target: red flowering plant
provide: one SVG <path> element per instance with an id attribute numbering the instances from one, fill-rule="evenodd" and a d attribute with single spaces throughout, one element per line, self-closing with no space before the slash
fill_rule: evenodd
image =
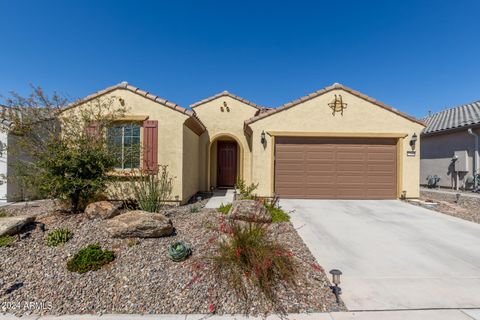
<path id="1" fill-rule="evenodd" d="M 218 251 L 212 258 L 214 271 L 218 274 L 218 279 L 222 279 L 238 293 L 240 297 L 248 301 L 252 286 L 257 288 L 270 300 L 275 301 L 275 288 L 281 283 L 295 284 L 296 269 L 292 253 L 281 244 L 269 237 L 268 224 L 221 219 L 219 230 L 223 234 L 218 243 Z"/>

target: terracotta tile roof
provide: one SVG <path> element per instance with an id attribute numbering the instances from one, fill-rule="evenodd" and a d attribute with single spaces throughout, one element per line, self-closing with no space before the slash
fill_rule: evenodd
<path id="1" fill-rule="evenodd" d="M 252 102 L 233 94 L 227 91 L 222 92 L 194 103 L 189 106 L 192 108 L 194 108 L 198 106 L 218 98 L 225 96 L 227 96 L 231 98 L 239 101 L 251 106 L 259 110 L 267 110 L 271 109 L 271 108 L 260 106 Z"/>
<path id="2" fill-rule="evenodd" d="M 150 93 L 139 88 L 131 85 L 126 82 L 122 82 L 120 83 L 102 90 L 92 94 L 73 103 L 66 107 L 65 110 L 72 108 L 78 105 L 89 101 L 103 95 L 118 89 L 131 91 L 132 92 L 162 105 L 187 115 L 194 119 L 198 124 L 200 128 L 205 132 L 206 128 L 194 111 L 187 109 L 176 104 L 172 102 Z"/>
<path id="3" fill-rule="evenodd" d="M 476 101 L 474 102 L 462 105 L 452 108 L 430 115 L 423 119 L 427 126 L 421 134 L 430 134 L 453 130 L 480 124 L 480 101 Z"/>
<path id="4" fill-rule="evenodd" d="M 397 114 L 402 117 L 422 125 L 425 126 L 423 122 L 413 117 L 401 112 L 394 108 L 387 105 L 368 96 L 338 83 L 334 83 L 333 85 L 329 86 L 293 101 L 282 105 L 276 108 L 273 108 L 265 112 L 251 118 L 245 121 L 245 126 L 264 118 L 298 105 L 304 102 L 319 96 L 326 93 L 334 90 L 341 89 L 351 94 L 361 98 L 387 110 Z"/>

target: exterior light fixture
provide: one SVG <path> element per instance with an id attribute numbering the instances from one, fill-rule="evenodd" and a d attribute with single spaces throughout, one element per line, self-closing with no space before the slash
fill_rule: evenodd
<path id="1" fill-rule="evenodd" d="M 332 291 L 334 294 L 336 298 L 336 302 L 339 303 L 340 303 L 339 295 L 342 293 L 341 289 L 338 285 L 340 284 L 340 277 L 342 274 L 343 273 L 339 270 L 337 269 L 333 269 L 329 272 L 332 276 L 332 282 L 334 285 L 335 286 L 331 286 Z"/>
<path id="2" fill-rule="evenodd" d="M 412 136 L 412 137 L 410 141 L 410 145 L 413 151 L 414 149 L 415 151 L 415 146 L 418 139 L 417 135 L 416 134 L 415 132 Z"/>
<path id="3" fill-rule="evenodd" d="M 265 145 L 266 143 L 266 136 L 264 131 L 262 131 L 261 136 L 261 141 L 260 141 L 262 145 Z"/>

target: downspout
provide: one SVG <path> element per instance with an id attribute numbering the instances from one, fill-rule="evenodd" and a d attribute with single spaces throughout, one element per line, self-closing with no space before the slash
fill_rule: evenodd
<path id="1" fill-rule="evenodd" d="M 478 166 L 479 148 L 479 144 L 478 146 L 479 139 L 479 135 L 473 132 L 471 128 L 469 128 L 468 131 L 469 134 L 473 136 L 474 136 L 475 140 L 474 153 L 473 170 L 474 182 L 474 189 L 476 190 L 478 186 L 477 187 L 477 182 L 476 175 L 478 170 Z"/>

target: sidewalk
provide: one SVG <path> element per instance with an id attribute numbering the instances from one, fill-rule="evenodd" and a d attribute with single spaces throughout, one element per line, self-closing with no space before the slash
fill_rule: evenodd
<path id="1" fill-rule="evenodd" d="M 217 189 L 219 190 L 215 190 L 213 195 L 209 200 L 205 206 L 205 208 L 219 208 L 222 203 L 225 205 L 233 202 L 234 194 L 234 189 Z"/>
<path id="2" fill-rule="evenodd" d="M 95 315 L 76 315 L 54 316 L 27 316 L 17 317 L 13 315 L 4 315 L 0 314 L 0 320 L 67 320 L 167 320 L 195 320 L 208 319 L 217 320 L 221 319 L 230 320 L 261 320 L 259 319 L 274 320 L 286 319 L 291 320 L 480 320 L 480 309 L 450 309 L 448 310 L 411 310 L 389 311 L 343 312 L 300 314 L 289 314 L 285 316 L 272 315 L 267 317 L 249 317 L 241 315 L 205 315 L 199 314 L 177 315 L 138 315 L 116 314 L 107 314 L 99 316 Z"/>

